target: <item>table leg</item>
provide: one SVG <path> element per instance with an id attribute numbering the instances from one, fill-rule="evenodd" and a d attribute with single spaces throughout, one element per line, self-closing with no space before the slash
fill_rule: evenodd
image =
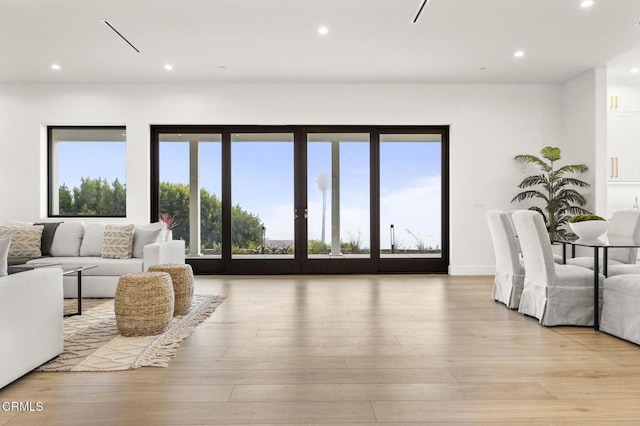
<path id="1" fill-rule="evenodd" d="M 599 330 L 599 247 L 594 247 L 594 300 L 594 328 L 596 331 Z M 605 251 L 606 254 L 606 248 Z"/>
<path id="2" fill-rule="evenodd" d="M 78 302 L 77 300 L 78 315 L 82 315 L 82 271 L 78 271 L 77 274 L 77 290 Z"/>
<path id="3" fill-rule="evenodd" d="M 562 263 L 565 264 L 566 264 L 567 256 L 566 252 L 567 248 L 567 243 L 562 242 Z"/>
<path id="4" fill-rule="evenodd" d="M 65 314 L 64 317 L 68 317 L 78 315 L 82 315 L 82 271 L 77 271 L 77 312 L 69 313 L 70 314 Z"/>

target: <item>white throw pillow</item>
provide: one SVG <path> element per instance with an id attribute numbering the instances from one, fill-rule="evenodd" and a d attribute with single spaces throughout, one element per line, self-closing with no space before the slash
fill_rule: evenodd
<path id="1" fill-rule="evenodd" d="M 84 224 L 81 222 L 63 222 L 58 227 L 55 234 L 51 248 L 51 255 L 57 257 L 78 257 L 80 254 L 80 249 L 84 233 Z"/>
<path id="2" fill-rule="evenodd" d="M 104 231 L 104 236 L 102 250 L 102 258 L 123 259 L 132 258 L 134 225 L 120 225 L 106 224 Z"/>
<path id="3" fill-rule="evenodd" d="M 102 249 L 104 237 L 105 223 L 87 223 L 85 226 L 85 230 L 80 249 L 80 256 L 86 257 L 87 256 L 93 256 L 102 257 Z"/>
<path id="4" fill-rule="evenodd" d="M 11 240 L 10 238 L 0 238 L 0 277 L 8 275 L 8 264 L 7 259 L 9 251 Z"/>
<path id="5" fill-rule="evenodd" d="M 17 257 L 34 258 L 41 257 L 41 239 L 44 226 L 40 225 L 34 226 L 16 226 L 2 225 L 0 228 L 0 238 L 10 238 L 12 242 L 10 245 L 8 256 L 11 257 Z"/>
<path id="6" fill-rule="evenodd" d="M 141 226 L 136 226 L 135 228 L 133 240 L 133 258 L 143 258 L 143 249 L 145 245 L 159 243 L 161 240 L 163 228 L 156 226 L 157 227 Z"/>

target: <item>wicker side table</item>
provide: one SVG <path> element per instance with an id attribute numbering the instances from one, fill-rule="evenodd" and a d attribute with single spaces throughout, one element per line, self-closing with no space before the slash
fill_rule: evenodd
<path id="1" fill-rule="evenodd" d="M 162 272 L 146 272 L 144 273 L 127 274 L 119 277 L 114 303 L 114 307 L 118 329 L 123 336 L 147 336 L 160 334 L 166 329 L 173 316 L 174 304 L 173 288 L 170 275 Z"/>
<path id="2" fill-rule="evenodd" d="M 170 274 L 173 283 L 174 299 L 174 316 L 179 315 L 184 315 L 188 313 L 192 302 L 194 287 L 194 278 L 191 265 L 187 264 L 161 264 L 148 267 L 148 272 L 165 272 Z"/>

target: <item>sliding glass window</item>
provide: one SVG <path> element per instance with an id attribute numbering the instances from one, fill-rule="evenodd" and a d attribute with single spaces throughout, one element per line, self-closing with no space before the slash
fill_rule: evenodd
<path id="1" fill-rule="evenodd" d="M 124 126 L 106 127 L 82 126 L 48 126 L 49 186 L 49 207 L 48 216 L 53 217 L 124 217 L 126 213 L 126 131 Z"/>
<path id="2" fill-rule="evenodd" d="M 442 257 L 442 142 L 440 134 L 380 134 L 380 257 Z"/>
<path id="3" fill-rule="evenodd" d="M 222 211 L 221 198 L 221 135 L 204 133 L 160 133 L 159 138 L 159 215 L 167 215 L 175 220 L 176 226 L 172 231 L 174 239 L 184 239 L 187 249 L 187 256 L 194 257 L 208 256 L 221 258 Z"/>

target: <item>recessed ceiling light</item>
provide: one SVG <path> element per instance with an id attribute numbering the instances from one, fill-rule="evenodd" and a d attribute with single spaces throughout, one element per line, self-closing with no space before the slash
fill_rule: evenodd
<path id="1" fill-rule="evenodd" d="M 58 71 L 56 70 L 61 70 L 61 66 L 58 64 L 52 64 L 51 67 L 51 69 L 55 70 Z"/>
<path id="2" fill-rule="evenodd" d="M 595 4 L 594 0 L 583 0 L 580 5 L 581 8 L 588 8 L 594 5 Z"/>
<path id="3" fill-rule="evenodd" d="M 632 73 L 636 73 L 640 72 L 640 68 L 633 68 L 629 71 Z"/>
<path id="4" fill-rule="evenodd" d="M 167 71 L 171 71 L 173 70 L 173 66 L 170 64 L 166 64 L 165 63 L 164 68 Z"/>
<path id="5" fill-rule="evenodd" d="M 523 57 L 525 53 L 523 52 L 525 51 L 519 50 L 514 53 L 514 57 L 518 58 Z"/>
<path id="6" fill-rule="evenodd" d="M 329 33 L 328 27 L 324 26 L 320 26 L 318 29 L 318 33 L 322 35 L 325 35 Z"/>

